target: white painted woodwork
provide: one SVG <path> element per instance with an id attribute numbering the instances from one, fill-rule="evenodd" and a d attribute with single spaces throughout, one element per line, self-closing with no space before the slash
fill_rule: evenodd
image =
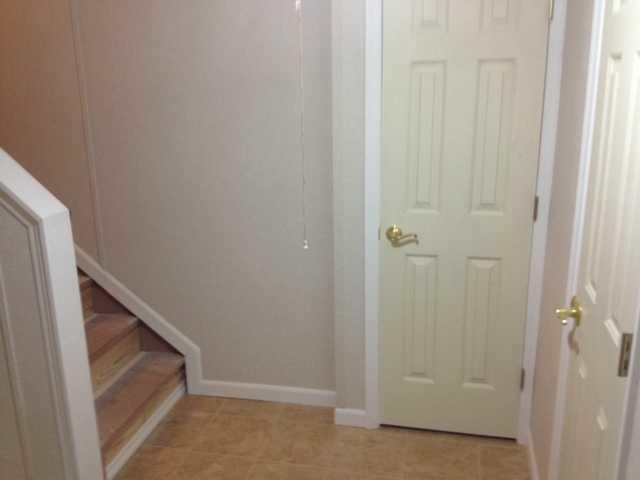
<path id="1" fill-rule="evenodd" d="M 532 216 L 538 160 L 547 47 L 548 3 L 511 0 L 419 0 L 385 3 L 384 12 L 382 234 L 389 225 L 396 223 L 407 233 L 418 233 L 420 242 L 394 249 L 383 236 L 381 248 L 381 419 L 383 423 L 441 430 L 509 437 L 516 437 L 532 230 Z"/>
<path id="2" fill-rule="evenodd" d="M 571 337 L 571 352 L 565 426 L 563 438 L 560 479 L 565 480 L 615 479 L 617 474 L 624 405 L 628 381 L 617 376 L 621 337 L 626 332 L 634 332 L 639 310 L 640 258 L 637 247 L 640 241 L 640 216 L 638 192 L 640 185 L 640 164 L 637 160 L 640 152 L 640 2 L 631 0 L 608 0 L 605 11 L 596 118 L 587 197 L 587 204 L 578 278 L 578 296 L 585 310 L 582 326 L 574 327 Z"/>
<path id="3" fill-rule="evenodd" d="M 0 150 L 0 290 L 0 426 L 0 476 L 14 480 L 97 480 L 103 477 L 77 276 L 68 210 L 4 152 Z"/>

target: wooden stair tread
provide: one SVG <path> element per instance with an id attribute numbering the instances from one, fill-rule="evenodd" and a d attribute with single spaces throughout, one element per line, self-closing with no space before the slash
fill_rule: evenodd
<path id="1" fill-rule="evenodd" d="M 86 324 L 85 328 L 90 361 L 92 361 L 99 357 L 106 351 L 139 325 L 140 321 L 135 317 L 125 314 L 95 314 Z"/>
<path id="2" fill-rule="evenodd" d="M 172 380 L 183 367 L 185 362 L 182 356 L 170 353 L 158 352 L 146 352 L 140 356 L 139 360 L 96 400 L 96 407 L 101 446 L 104 448 L 117 439 L 118 436 L 137 415 L 144 411 L 145 406 L 152 401 L 155 395 L 162 391 L 163 386 Z"/>

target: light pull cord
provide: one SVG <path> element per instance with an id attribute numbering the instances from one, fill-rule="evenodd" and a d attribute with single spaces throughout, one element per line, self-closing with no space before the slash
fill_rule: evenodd
<path id="1" fill-rule="evenodd" d="M 308 238 L 307 215 L 307 203 L 306 192 L 307 188 L 306 167 L 305 130 L 305 89 L 304 66 L 305 53 L 304 44 L 304 13 L 303 0 L 295 0 L 295 6 L 297 14 L 298 28 L 298 45 L 299 49 L 298 53 L 299 67 L 299 85 L 300 105 L 299 118 L 300 126 L 299 130 L 300 134 L 300 146 L 301 178 L 302 196 L 301 209 L 303 224 L 303 229 L 302 233 L 303 239 L 303 250 L 309 250 L 310 246 Z"/>

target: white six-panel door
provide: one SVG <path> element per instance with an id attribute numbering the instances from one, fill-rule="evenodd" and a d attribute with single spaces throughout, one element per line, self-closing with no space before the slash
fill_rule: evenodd
<path id="1" fill-rule="evenodd" d="M 399 0 L 384 2 L 383 134 L 383 169 L 381 271 L 381 415 L 383 423 L 441 430 L 510 437 L 516 436 L 535 191 L 545 76 L 549 6 L 548 0 Z M 384 238 L 385 229 L 396 223 L 407 233 L 417 233 L 420 242 L 394 247 Z"/>
<path id="2" fill-rule="evenodd" d="M 594 140 L 591 161 L 577 295 L 584 309 L 583 322 L 572 331 L 571 361 L 561 462 L 561 480 L 612 480 L 616 478 L 624 400 L 628 382 L 617 375 L 623 333 L 634 332 L 640 305 L 640 207 L 639 198 L 640 176 L 640 2 L 636 0 L 607 0 L 606 4 Z"/>

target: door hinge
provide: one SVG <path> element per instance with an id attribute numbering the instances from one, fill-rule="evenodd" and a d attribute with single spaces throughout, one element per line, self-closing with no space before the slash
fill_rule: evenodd
<path id="1" fill-rule="evenodd" d="M 540 197 L 536 195 L 535 199 L 534 200 L 533 216 L 533 220 L 535 223 L 538 219 L 539 211 Z"/>
<path id="2" fill-rule="evenodd" d="M 555 0 L 549 0 L 549 20 L 552 21 L 554 17 L 555 11 Z"/>
<path id="3" fill-rule="evenodd" d="M 631 361 L 631 356 L 633 344 L 634 335 L 630 333 L 626 333 L 622 336 L 620 356 L 618 370 L 618 377 L 625 378 L 629 376 L 630 365 Z"/>
<path id="4" fill-rule="evenodd" d="M 524 391 L 526 378 L 526 371 L 523 367 L 521 370 L 520 386 L 520 390 L 523 391 Z"/>
<path id="5" fill-rule="evenodd" d="M 378 240 L 381 240 L 381 227 L 379 227 L 378 230 Z"/>

